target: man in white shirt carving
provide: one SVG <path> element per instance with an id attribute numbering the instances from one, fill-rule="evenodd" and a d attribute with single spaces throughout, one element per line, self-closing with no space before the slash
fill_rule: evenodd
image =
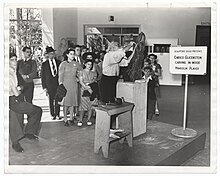
<path id="1" fill-rule="evenodd" d="M 116 95 L 116 85 L 118 80 L 119 74 L 120 65 L 125 66 L 127 66 L 130 60 L 126 60 L 125 53 L 127 51 L 133 46 L 133 43 L 132 42 L 125 47 L 120 49 L 117 42 L 110 42 L 108 48 L 107 53 L 105 54 L 102 66 L 102 71 L 103 75 L 102 76 L 100 85 L 101 93 L 101 98 L 102 102 L 107 103 L 114 103 L 114 102 Z"/>

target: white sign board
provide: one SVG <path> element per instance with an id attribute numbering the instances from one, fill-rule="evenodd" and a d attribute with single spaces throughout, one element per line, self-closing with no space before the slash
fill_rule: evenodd
<path id="1" fill-rule="evenodd" d="M 191 47 L 170 47 L 170 72 L 173 74 L 177 74 L 196 75 L 204 75 L 206 74 L 207 54 L 207 47 L 205 46 L 193 46 Z"/>

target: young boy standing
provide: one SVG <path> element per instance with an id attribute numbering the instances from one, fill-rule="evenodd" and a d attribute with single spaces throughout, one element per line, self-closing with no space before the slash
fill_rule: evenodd
<path id="1" fill-rule="evenodd" d="M 152 119 L 152 118 L 155 113 L 156 96 L 155 89 L 156 85 L 156 81 L 153 76 L 153 71 L 151 67 L 152 66 L 145 66 L 143 70 L 144 74 L 143 78 L 148 81 L 148 85 L 147 98 L 147 119 L 153 120 Z"/>

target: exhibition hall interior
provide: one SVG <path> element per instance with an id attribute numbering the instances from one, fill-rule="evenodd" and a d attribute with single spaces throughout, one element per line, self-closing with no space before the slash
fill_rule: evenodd
<path id="1" fill-rule="evenodd" d="M 57 166 L 155 166 L 192 166 L 211 167 L 211 136 L 213 128 L 211 116 L 211 84 L 212 80 L 211 39 L 211 7 L 116 7 L 91 7 L 65 7 L 43 8 L 14 6 L 7 9 L 8 17 L 7 22 L 9 26 L 7 39 L 9 42 L 7 59 L 12 70 L 11 62 L 17 63 L 12 74 L 17 73 L 17 78 L 11 77 L 10 70 L 9 90 L 9 117 L 7 121 L 10 127 L 6 129 L 8 166 L 34 166 L 38 165 Z M 13 85 L 15 80 L 19 83 L 14 92 Z M 172 58 L 175 72 L 170 71 Z M 198 72 L 201 67 L 205 68 L 202 74 Z M 171 56 L 173 51 L 177 52 L 173 59 Z M 191 63 L 195 66 L 192 70 Z M 23 99 L 17 99 L 22 95 Z"/>

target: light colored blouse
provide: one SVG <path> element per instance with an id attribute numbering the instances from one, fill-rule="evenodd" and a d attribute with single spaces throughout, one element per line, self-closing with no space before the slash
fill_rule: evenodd
<path id="1" fill-rule="evenodd" d="M 105 54 L 103 62 L 103 74 L 107 76 L 118 76 L 119 74 L 119 64 L 121 61 L 124 56 L 125 58 L 125 52 L 122 50 L 118 50 L 116 51 L 109 51 L 109 52 Z"/>

